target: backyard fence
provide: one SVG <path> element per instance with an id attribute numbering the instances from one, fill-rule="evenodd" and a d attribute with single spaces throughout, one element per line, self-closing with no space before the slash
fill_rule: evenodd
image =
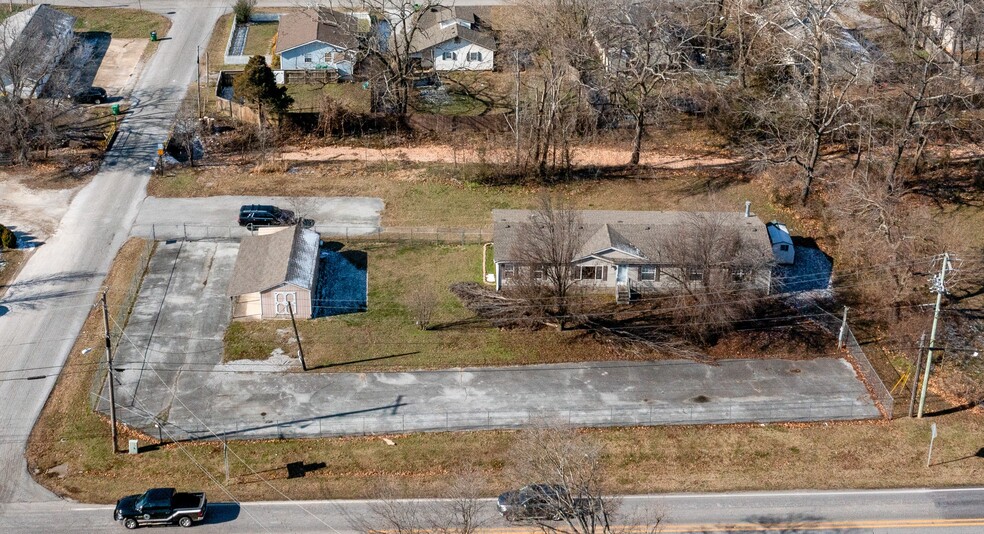
<path id="1" fill-rule="evenodd" d="M 128 283 L 126 291 L 118 311 L 111 316 L 110 329 L 111 344 L 114 349 L 119 346 L 123 335 L 123 330 L 139 291 L 146 270 L 149 264 L 155 245 L 155 241 L 151 240 L 146 242 L 142 250 L 137 264 L 138 266 Z M 99 402 L 103 394 L 108 370 L 106 366 L 105 349 L 102 349 L 102 357 L 98 360 L 97 369 L 90 390 L 90 405 L 95 409 L 99 406 Z"/>
<path id="2" fill-rule="evenodd" d="M 456 244 L 476 244 L 491 241 L 493 231 L 489 228 L 402 227 L 355 226 L 337 225 L 316 225 L 311 228 L 326 238 L 339 238 L 354 241 L 406 242 L 410 243 L 425 242 Z M 240 226 L 189 224 L 178 223 L 172 224 L 154 224 L 134 224 L 130 234 L 157 241 L 162 240 L 187 240 L 191 241 L 217 239 L 238 239 L 255 233 L 249 228 Z"/>
<path id="3" fill-rule="evenodd" d="M 815 317 L 820 324 L 836 335 L 840 334 L 842 324 L 844 328 L 843 337 L 844 346 L 855 362 L 862 379 L 876 400 L 884 411 L 884 416 L 888 419 L 892 419 L 894 411 L 894 398 L 869 360 L 848 324 L 843 322 L 843 318 L 832 314 L 814 303 L 809 305 L 806 309 L 815 313 Z"/>
<path id="4" fill-rule="evenodd" d="M 719 403 L 715 402 L 587 410 L 494 410 L 461 412 L 397 413 L 400 406 L 391 406 L 360 412 L 334 414 L 290 421 L 262 420 L 253 422 L 243 421 L 225 425 L 217 423 L 206 428 L 198 421 L 192 426 L 170 423 L 165 432 L 174 439 L 215 440 L 223 439 L 303 438 L 455 431 L 471 431 L 497 429 L 518 429 L 541 423 L 589 427 L 798 422 L 875 419 L 880 417 L 879 411 L 869 402 L 818 402 L 814 399 L 783 402 L 766 401 L 754 402 L 738 402 L 728 399 Z"/>
<path id="5" fill-rule="evenodd" d="M 283 70 L 283 84 L 287 85 L 296 84 L 324 84 L 337 82 L 339 78 L 339 74 L 336 68 L 324 68 L 322 69 Z"/>

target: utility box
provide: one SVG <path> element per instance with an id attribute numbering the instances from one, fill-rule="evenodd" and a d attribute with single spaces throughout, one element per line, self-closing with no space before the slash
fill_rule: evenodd
<path id="1" fill-rule="evenodd" d="M 130 439 L 129 441 L 128 454 L 135 455 L 139 453 L 139 440 L 135 439 Z"/>

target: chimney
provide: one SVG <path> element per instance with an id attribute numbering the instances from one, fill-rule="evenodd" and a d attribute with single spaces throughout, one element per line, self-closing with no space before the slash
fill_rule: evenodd
<path id="1" fill-rule="evenodd" d="M 751 217 L 751 201 L 747 200 L 745 202 L 745 217 L 747 218 Z"/>

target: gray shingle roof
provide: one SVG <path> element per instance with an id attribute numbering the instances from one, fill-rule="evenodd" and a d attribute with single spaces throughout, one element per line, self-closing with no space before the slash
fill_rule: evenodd
<path id="1" fill-rule="evenodd" d="M 318 41 L 350 50 L 356 50 L 359 46 L 359 24 L 357 19 L 349 14 L 328 9 L 306 9 L 302 11 L 286 14 L 281 17 L 279 22 L 276 49 L 277 54 L 309 43 L 314 41 Z"/>
<path id="2" fill-rule="evenodd" d="M 694 212 L 666 211 L 631 211 L 588 210 L 576 212 L 580 220 L 579 258 L 587 257 L 607 249 L 613 249 L 644 258 L 637 263 L 645 263 L 658 257 L 657 244 L 669 241 L 677 237 L 682 226 L 693 221 Z M 522 241 L 521 235 L 532 225 L 531 217 L 537 212 L 530 210 L 493 210 L 494 236 L 494 262 L 517 261 L 514 250 Z M 756 217 L 745 217 L 743 212 L 705 212 L 721 223 L 736 228 L 746 243 L 760 249 L 764 257 L 772 253 L 766 226 Z"/>
<path id="3" fill-rule="evenodd" d="M 493 51 L 497 49 L 496 43 L 491 31 L 492 6 L 455 6 L 434 8 L 418 17 L 417 23 L 419 30 L 414 33 L 411 42 L 411 52 L 420 52 L 452 39 L 459 38 Z M 449 24 L 442 28 L 440 23 L 454 20 L 460 20 L 470 24 L 470 28 L 457 23 Z"/>
<path id="4" fill-rule="evenodd" d="M 227 296 L 237 296 L 249 293 L 261 292 L 287 282 L 309 290 L 313 288 L 315 269 L 318 259 L 320 235 L 313 231 L 298 226 L 270 234 L 244 237 L 241 242 L 237 258 L 227 291 Z"/>
<path id="5" fill-rule="evenodd" d="M 0 24 L 0 71 L 9 72 L 7 64 L 8 56 L 17 57 L 19 62 L 23 65 L 33 62 L 34 66 L 28 67 L 20 65 L 18 75 L 27 79 L 38 79 L 50 71 L 50 64 L 58 62 L 71 46 L 74 37 L 73 30 L 76 18 L 52 8 L 44 3 L 11 16 Z"/>

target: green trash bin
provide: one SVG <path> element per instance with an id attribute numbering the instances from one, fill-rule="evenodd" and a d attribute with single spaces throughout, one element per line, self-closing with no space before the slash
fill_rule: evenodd
<path id="1" fill-rule="evenodd" d="M 111 112 L 113 116 L 121 114 L 120 113 L 120 104 L 116 103 L 118 104 L 112 104 L 111 108 Z"/>
<path id="2" fill-rule="evenodd" d="M 156 42 L 158 39 L 156 31 L 151 31 L 150 34 L 150 38 L 151 42 Z"/>

